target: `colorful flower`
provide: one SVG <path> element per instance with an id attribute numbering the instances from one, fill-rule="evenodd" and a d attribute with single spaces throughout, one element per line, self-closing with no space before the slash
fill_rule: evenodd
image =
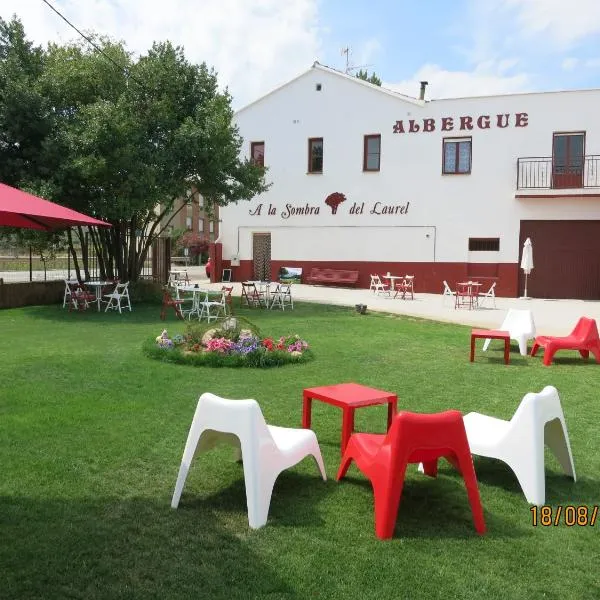
<path id="1" fill-rule="evenodd" d="M 262 340 L 262 346 L 266 348 L 268 352 L 269 351 L 273 351 L 274 347 L 274 342 L 272 338 L 266 338 Z"/>
<path id="2" fill-rule="evenodd" d="M 259 346 L 259 339 L 253 335 L 249 337 L 240 337 L 238 341 L 233 345 L 233 351 L 242 354 L 247 354 L 256 350 Z"/>
<path id="3" fill-rule="evenodd" d="M 227 353 L 231 351 L 235 345 L 231 340 L 224 338 L 212 338 L 207 342 L 206 347 L 207 351 L 212 352 Z"/>

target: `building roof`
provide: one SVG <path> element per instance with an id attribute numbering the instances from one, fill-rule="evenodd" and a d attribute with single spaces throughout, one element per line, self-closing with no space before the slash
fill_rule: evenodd
<path id="1" fill-rule="evenodd" d="M 516 96 L 589 92 L 600 92 L 600 88 L 581 89 L 573 90 L 561 90 L 539 91 L 505 93 L 476 95 L 472 96 L 454 97 L 448 97 L 425 100 L 421 100 L 382 86 L 378 86 L 355 76 L 343 72 L 315 61 L 309 69 L 239 109 L 236 113 L 237 114 L 259 102 L 305 76 L 315 71 L 320 71 L 350 81 L 355 84 L 369 88 L 376 92 L 390 96 L 397 99 L 417 106 L 422 107 L 431 102 L 450 102 L 458 100 L 465 100 L 481 98 L 486 98 Z"/>
<path id="2" fill-rule="evenodd" d="M 417 99 L 401 93 L 376 85 L 352 75 L 347 74 L 335 69 L 321 64 L 316 60 L 311 67 L 302 73 L 239 109 L 236 113 L 237 114 L 243 111 L 296 81 L 315 71 L 319 71 L 339 77 L 371 89 L 376 92 L 381 93 L 412 104 L 416 106 L 424 106 L 426 101 Z"/>

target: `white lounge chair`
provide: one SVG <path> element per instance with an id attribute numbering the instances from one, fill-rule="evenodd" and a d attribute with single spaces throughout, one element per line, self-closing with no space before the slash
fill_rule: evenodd
<path id="1" fill-rule="evenodd" d="M 205 392 L 199 399 L 187 440 L 171 504 L 172 508 L 177 508 L 192 460 L 197 451 L 201 452 L 211 449 L 221 440 L 234 445 L 243 462 L 249 525 L 252 529 L 266 525 L 273 488 L 278 475 L 284 470 L 293 466 L 309 455 L 315 459 L 323 479 L 326 480 L 326 473 L 316 435 L 312 430 L 288 428 L 267 425 L 256 400 L 230 400 Z"/>
<path id="2" fill-rule="evenodd" d="M 509 331 L 510 338 L 518 342 L 520 354 L 527 357 L 527 343 L 529 339 L 534 339 L 536 335 L 536 329 L 532 312 L 527 309 L 509 309 L 501 325 L 498 329 L 504 331 Z M 483 351 L 486 351 L 492 339 L 486 339 L 483 346 Z"/>
<path id="3" fill-rule="evenodd" d="M 546 386 L 540 393 L 526 393 L 510 422 L 474 412 L 464 415 L 464 422 L 470 447 L 472 454 L 495 458 L 503 461 L 513 470 L 528 502 L 532 504 L 541 505 L 545 504 L 545 478 L 544 445 L 548 446 L 558 460 L 566 474 L 576 480 L 575 469 L 566 425 L 558 393 L 554 386 Z"/>

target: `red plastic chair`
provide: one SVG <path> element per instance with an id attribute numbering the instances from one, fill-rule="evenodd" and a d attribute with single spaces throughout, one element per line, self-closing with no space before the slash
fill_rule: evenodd
<path id="1" fill-rule="evenodd" d="M 569 349 L 574 350 L 578 350 L 581 356 L 587 360 L 590 352 L 594 355 L 596 362 L 600 364 L 600 339 L 597 327 L 596 320 L 585 317 L 581 317 L 570 335 L 562 337 L 546 336 L 537 336 L 531 351 L 531 357 L 535 356 L 540 347 L 544 347 L 544 353 L 543 364 L 547 366 L 551 365 L 555 353 L 559 350 Z"/>
<path id="2" fill-rule="evenodd" d="M 374 434 L 356 433 L 351 436 L 337 474 L 337 481 L 344 477 L 353 459 L 361 471 L 371 482 L 374 494 L 376 535 L 380 539 L 390 539 L 393 535 L 404 482 L 407 463 L 423 463 L 425 473 L 434 478 L 437 474 L 437 460 L 443 456 L 461 472 L 465 483 L 476 529 L 479 534 L 485 533 L 485 522 L 474 467 L 461 413 L 455 409 L 435 414 L 421 414 L 402 412 L 396 416 L 387 434 Z"/>

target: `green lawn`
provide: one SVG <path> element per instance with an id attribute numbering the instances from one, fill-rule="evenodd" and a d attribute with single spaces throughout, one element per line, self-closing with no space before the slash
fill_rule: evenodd
<path id="1" fill-rule="evenodd" d="M 343 483 L 333 480 L 339 463 L 341 411 L 317 402 L 313 406 L 313 427 L 319 439 L 329 478 L 324 484 L 311 458 L 282 474 L 276 483 L 267 526 L 255 531 L 248 529 L 242 471 L 227 446 L 195 459 L 178 511 L 169 506 L 186 437 L 199 395 L 207 390 L 230 398 L 257 398 L 269 423 L 300 426 L 302 388 L 351 381 L 397 392 L 401 409 L 430 412 L 453 408 L 510 418 L 524 394 L 551 383 L 560 391 L 579 479 L 576 484 L 561 473 L 553 457 L 547 456 L 546 497 L 550 504 L 594 505 L 600 503 L 600 404 L 598 393 L 600 366 L 582 361 L 576 353 L 558 353 L 555 365 L 543 368 L 541 358 L 522 358 L 513 346 L 510 367 L 502 364 L 502 342 L 495 342 L 486 355 L 478 348 L 475 363 L 468 363 L 469 328 L 381 314 L 359 315 L 351 309 L 301 304 L 292 312 L 243 311 L 268 335 L 299 334 L 313 345 L 315 361 L 268 370 L 195 368 L 158 362 L 142 355 L 142 342 L 162 331 L 158 306 L 136 306 L 132 314 L 69 313 L 55 306 L 0 311 L 2 343 L 0 411 L 0 598 L 155 599 L 223 598 L 534 599 L 598 599 L 600 595 L 600 522 L 594 527 L 532 527 L 530 510 L 511 472 L 499 461 L 475 460 L 488 531 L 482 538 L 475 533 L 462 479 L 445 463 L 435 481 L 409 468 L 393 541 L 381 542 L 374 536 L 372 487 L 353 465 Z M 384 432 L 386 408 L 376 407 L 357 411 L 357 430 Z M 183 330 L 171 313 L 166 325 L 170 334 Z"/>

